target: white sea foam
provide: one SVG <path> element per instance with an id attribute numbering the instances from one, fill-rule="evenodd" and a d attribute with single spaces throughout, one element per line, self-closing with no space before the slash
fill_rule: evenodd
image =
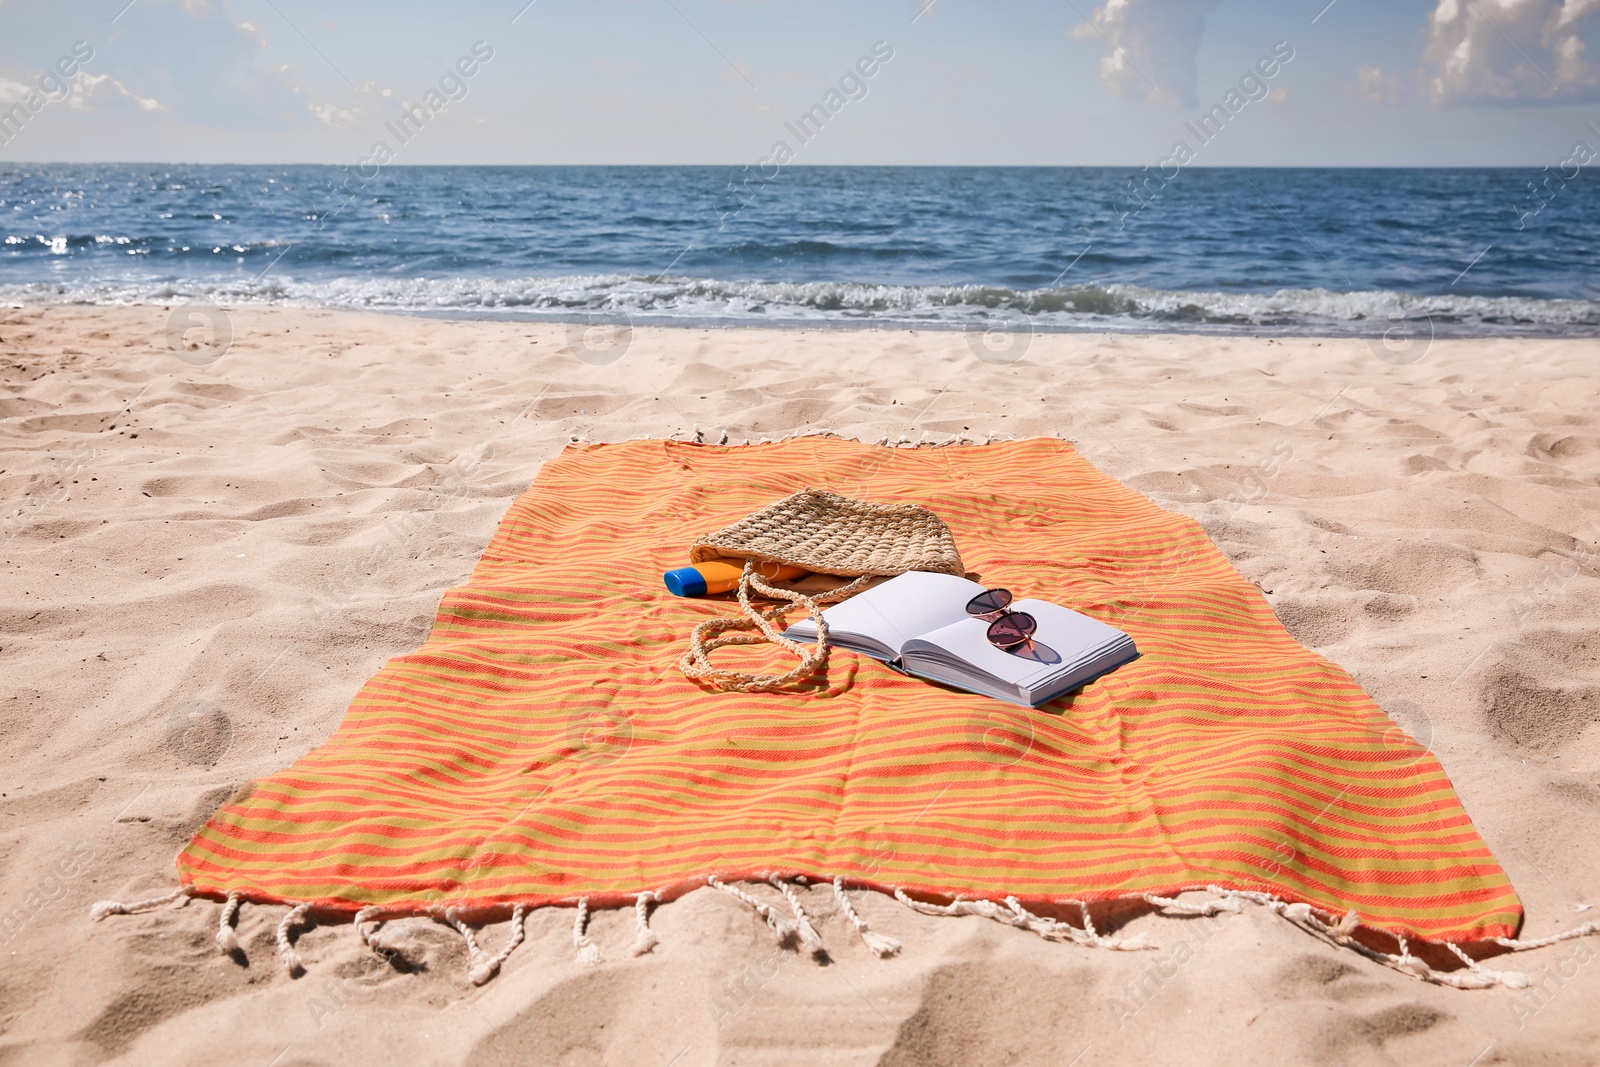
<path id="1" fill-rule="evenodd" d="M 228 304 L 276 304 L 569 320 L 594 315 L 649 321 L 694 321 L 736 325 L 806 323 L 873 323 L 953 328 L 988 327 L 999 321 L 1019 329 L 1062 330 L 1076 329 L 1283 332 L 1380 333 L 1398 323 L 1427 323 L 1439 333 L 1533 333 L 1593 335 L 1600 332 L 1600 301 L 1294 289 L 1265 292 L 1168 291 L 1121 285 L 1025 290 L 980 286 L 905 286 L 834 282 L 766 282 L 600 275 L 547 278 L 440 278 L 346 277 L 312 280 L 290 278 L 153 282 L 145 280 L 0 285 L 0 300 L 13 304 L 137 305 L 189 300 Z"/>

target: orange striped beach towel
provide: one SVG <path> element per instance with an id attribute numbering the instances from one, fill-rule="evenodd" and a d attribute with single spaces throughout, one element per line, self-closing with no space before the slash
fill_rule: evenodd
<path id="1" fill-rule="evenodd" d="M 426 644 L 389 662 L 362 688 L 334 736 L 286 770 L 254 782 L 199 830 L 177 863 L 189 895 L 301 904 L 329 913 L 505 915 L 516 905 L 630 906 L 646 891 L 666 900 L 717 879 L 805 876 L 932 901 L 1015 901 L 1022 909 L 1140 898 L 1211 886 L 1262 894 L 1416 939 L 1463 942 L 1516 935 L 1522 908 L 1505 874 L 1471 824 L 1437 760 L 1391 722 L 1344 670 L 1297 643 L 1197 525 L 1097 471 L 1064 441 L 1046 440 L 899 450 L 813 436 L 773 444 L 721 447 L 665 440 L 568 447 L 510 509 L 466 585 L 446 593 Z M 688 681 L 676 667 L 693 624 L 737 609 L 724 601 L 676 599 L 662 587 L 661 572 L 682 563 L 693 539 L 804 487 L 930 507 L 952 527 L 964 560 L 982 581 L 1067 605 L 1129 631 L 1143 657 L 1069 696 L 1032 710 L 927 684 L 849 652 L 834 651 L 823 682 L 807 692 L 752 694 L 715 692 Z"/>

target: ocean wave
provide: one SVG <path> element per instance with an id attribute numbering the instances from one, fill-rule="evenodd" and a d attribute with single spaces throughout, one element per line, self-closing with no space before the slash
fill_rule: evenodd
<path id="1" fill-rule="evenodd" d="M 129 305 L 172 303 L 181 300 L 222 304 L 283 304 L 493 317 L 524 317 L 567 320 L 598 316 L 639 322 L 749 324 L 879 324 L 969 329 L 1004 324 L 1045 331 L 1081 329 L 1344 334 L 1377 335 L 1403 322 L 1411 329 L 1424 322 L 1438 333 L 1590 335 L 1600 334 L 1600 301 L 1501 296 L 1411 294 L 1382 290 L 1343 292 L 1320 289 L 1282 289 L 1271 292 L 1170 291 L 1118 284 L 1026 289 L 991 286 L 918 286 L 841 282 L 767 282 L 599 274 L 544 278 L 423 278 L 367 277 L 236 279 L 108 280 L 0 285 L 0 301 L 15 305 L 52 304 Z"/>

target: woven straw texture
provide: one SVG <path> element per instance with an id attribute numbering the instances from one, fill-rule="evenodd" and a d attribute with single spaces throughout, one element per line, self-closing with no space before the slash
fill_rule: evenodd
<path id="1" fill-rule="evenodd" d="M 910 503 L 876 503 L 844 497 L 826 490 L 804 489 L 696 542 L 690 550 L 691 563 L 722 557 L 792 564 L 816 573 L 840 576 L 893 576 L 916 570 L 942 572 L 959 576 L 965 574 L 953 536 L 944 522 L 929 509 Z"/>
<path id="2" fill-rule="evenodd" d="M 204 896 L 305 902 L 349 913 L 368 903 L 421 914 L 453 904 L 478 915 L 587 898 L 592 907 L 630 906 L 640 890 L 676 897 L 717 875 L 730 881 L 772 871 L 937 896 L 1035 904 L 1106 900 L 1208 885 L 1274 893 L 1412 936 L 1460 941 L 1515 934 L 1522 910 L 1506 876 L 1470 822 L 1437 760 L 1390 721 L 1344 670 L 1298 644 L 1193 520 L 1162 510 L 1054 439 L 913 451 L 809 437 L 772 445 L 720 447 L 661 441 L 573 447 L 545 466 L 532 489 L 512 506 L 466 585 L 446 592 L 427 643 L 390 661 L 362 688 L 335 734 L 288 769 L 253 782 L 200 829 L 178 860 L 181 879 Z M 659 576 L 682 561 L 690 539 L 808 486 L 889 502 L 925 504 L 947 522 L 981 581 L 1068 605 L 1130 632 L 1143 657 L 1069 696 L 1032 710 L 931 685 L 842 650 L 808 692 L 708 693 L 676 669 L 688 627 L 730 606 L 670 596 Z"/>

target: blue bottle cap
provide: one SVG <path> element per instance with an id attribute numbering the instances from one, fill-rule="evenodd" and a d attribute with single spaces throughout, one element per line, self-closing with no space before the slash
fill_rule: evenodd
<path id="1" fill-rule="evenodd" d="M 663 576 L 666 587 L 675 595 L 682 597 L 699 597 L 706 596 L 707 588 L 704 576 L 695 567 L 685 567 L 667 571 Z"/>

